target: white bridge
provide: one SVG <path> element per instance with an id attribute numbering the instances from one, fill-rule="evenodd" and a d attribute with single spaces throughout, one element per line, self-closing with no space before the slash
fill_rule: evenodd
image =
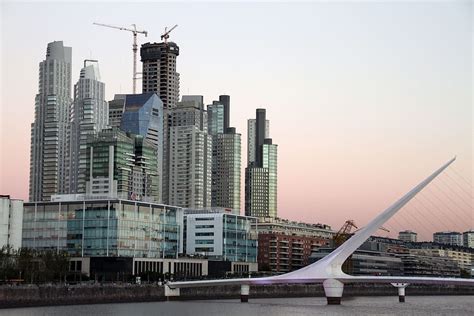
<path id="1" fill-rule="evenodd" d="M 389 283 L 398 288 L 399 301 L 404 303 L 405 288 L 409 283 L 424 284 L 445 284 L 474 286 L 474 279 L 451 278 L 423 277 L 381 276 L 353 276 L 342 272 L 342 265 L 349 256 L 360 247 L 363 243 L 417 194 L 448 167 L 457 158 L 453 158 L 437 170 L 391 206 L 381 213 L 362 229 L 357 232 L 344 243 L 324 258 L 314 263 L 295 271 L 272 277 L 195 281 L 175 282 L 170 282 L 165 285 L 165 295 L 169 297 L 179 296 L 180 288 L 191 287 L 199 287 L 223 285 L 241 285 L 241 302 L 247 302 L 251 285 L 303 283 L 322 283 L 323 285 L 328 304 L 340 304 L 345 283 Z"/>

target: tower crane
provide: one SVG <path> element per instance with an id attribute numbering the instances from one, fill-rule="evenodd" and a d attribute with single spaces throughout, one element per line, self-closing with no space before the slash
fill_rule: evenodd
<path id="1" fill-rule="evenodd" d="M 164 40 L 165 44 L 167 43 L 167 39 L 169 38 L 169 33 L 175 29 L 178 25 L 177 24 L 175 25 L 170 29 L 168 31 L 166 26 L 165 29 L 165 34 L 164 32 L 161 36 L 161 40 Z"/>
<path id="2" fill-rule="evenodd" d="M 132 24 L 133 29 L 105 24 L 99 23 L 94 22 L 93 24 L 95 25 L 112 28 L 120 30 L 132 32 L 133 34 L 133 44 L 132 48 L 133 54 L 133 94 L 137 93 L 136 92 L 136 88 L 137 72 L 137 35 L 140 34 L 144 34 L 146 38 L 148 33 L 148 32 L 144 30 L 137 30 L 136 25 Z"/>

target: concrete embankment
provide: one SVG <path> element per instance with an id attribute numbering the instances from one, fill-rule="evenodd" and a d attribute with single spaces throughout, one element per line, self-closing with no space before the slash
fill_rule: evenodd
<path id="1" fill-rule="evenodd" d="M 0 308 L 55 305 L 89 304 L 135 302 L 165 301 L 164 287 L 155 285 L 128 285 L 96 284 L 94 285 L 50 286 L 43 285 L 39 286 L 34 285 L 30 286 L 0 286 Z M 250 298 L 305 297 L 320 297 L 325 295 L 321 284 L 295 285 L 269 285 L 251 286 L 250 291 Z M 240 297 L 240 286 L 222 286 L 218 287 L 187 288 L 181 289 L 181 296 L 173 298 L 180 300 L 215 299 L 236 299 Z M 406 295 L 474 295 L 474 287 L 423 285 L 409 285 L 406 290 Z M 397 296 L 397 289 L 389 285 L 378 284 L 374 285 L 351 284 L 345 286 L 344 297 L 359 296 Z"/>

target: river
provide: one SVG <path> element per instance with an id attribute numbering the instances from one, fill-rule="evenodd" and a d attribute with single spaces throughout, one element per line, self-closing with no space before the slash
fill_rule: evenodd
<path id="1" fill-rule="evenodd" d="M 474 315 L 474 296 L 406 296 L 406 303 L 398 303 L 398 296 L 382 297 L 353 297 L 344 298 L 341 306 L 326 306 L 326 299 L 322 297 L 302 298 L 249 299 L 249 303 L 242 303 L 238 300 L 210 300 L 138 303 L 106 304 L 61 306 L 6 309 L 0 310 L 0 315 L 26 315 L 65 315 L 69 316 L 82 315 L 111 315 L 115 316 L 126 315 L 175 315 L 179 316 L 220 315 L 224 316 L 239 315 L 278 316 L 289 315 L 293 316 L 304 315 L 451 315 Z"/>

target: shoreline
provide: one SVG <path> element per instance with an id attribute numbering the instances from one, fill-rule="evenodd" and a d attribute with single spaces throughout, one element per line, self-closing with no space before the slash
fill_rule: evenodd
<path id="1" fill-rule="evenodd" d="M 0 286 L 0 309 L 51 306 L 126 303 L 157 302 L 169 300 L 164 294 L 164 286 L 159 286 L 155 284 L 138 285 L 120 284 L 95 284 L 91 285 L 71 285 L 67 286 L 55 285 L 39 285 Z M 320 297 L 324 297 L 324 291 L 321 284 L 289 284 L 287 285 L 260 285 L 251 287 L 249 299 L 266 298 Z M 207 287 L 185 288 L 181 289 L 181 296 L 171 298 L 176 301 L 235 299 L 240 299 L 240 286 L 221 286 L 217 287 Z M 466 286 L 415 285 L 407 286 L 406 296 L 459 296 L 474 295 L 474 288 Z M 394 300 L 398 296 L 396 288 L 390 285 L 382 284 L 346 284 L 342 300 L 354 297 L 394 296 Z"/>

